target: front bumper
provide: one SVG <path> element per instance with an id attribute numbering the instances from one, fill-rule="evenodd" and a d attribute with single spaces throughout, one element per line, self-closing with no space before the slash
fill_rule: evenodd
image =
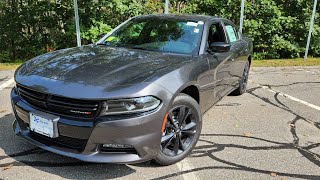
<path id="1" fill-rule="evenodd" d="M 29 112 L 32 112 L 36 110 L 21 99 L 13 88 L 11 95 L 13 111 L 16 117 L 16 119 L 13 124 L 13 128 L 15 133 L 37 146 L 51 152 L 89 162 L 108 163 L 137 163 L 147 161 L 152 159 L 158 154 L 160 146 L 162 121 L 166 111 L 166 105 L 162 104 L 157 110 L 145 114 L 127 117 L 112 117 L 108 116 L 95 118 L 91 121 L 77 121 L 76 119 L 60 117 L 58 124 L 59 140 L 57 139 L 45 138 L 30 131 L 29 130 Z M 133 146 L 131 151 L 120 151 L 116 150 L 104 151 L 100 148 L 102 144 L 116 144 Z"/>

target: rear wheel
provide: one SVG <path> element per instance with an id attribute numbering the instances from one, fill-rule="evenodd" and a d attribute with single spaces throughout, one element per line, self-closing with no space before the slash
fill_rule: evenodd
<path id="1" fill-rule="evenodd" d="M 189 155 L 196 144 L 199 138 L 201 131 L 202 126 L 201 115 L 199 105 L 193 98 L 185 94 L 179 94 L 175 99 L 170 110 L 169 110 L 163 134 L 161 140 L 160 151 L 158 155 L 154 160 L 157 164 L 164 165 L 170 165 L 176 163 L 180 161 Z"/>
<path id="2" fill-rule="evenodd" d="M 239 87 L 230 94 L 233 95 L 237 96 L 241 95 L 246 92 L 248 81 L 249 76 L 250 64 L 248 60 L 245 65 L 245 66 L 242 77 L 241 78 L 239 83 Z"/>

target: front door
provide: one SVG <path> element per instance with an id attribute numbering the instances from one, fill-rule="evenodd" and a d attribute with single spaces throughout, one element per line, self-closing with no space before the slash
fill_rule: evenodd
<path id="1" fill-rule="evenodd" d="M 207 53 L 208 63 L 209 61 L 210 75 L 210 80 L 212 84 L 213 85 L 209 88 L 212 88 L 213 97 L 215 98 L 215 102 L 222 98 L 227 92 L 231 82 L 231 75 L 232 55 L 231 51 L 227 51 L 229 52 L 217 52 Z M 218 23 L 214 23 L 210 26 L 208 38 L 208 45 L 214 42 L 222 42 L 226 43 L 228 39 L 227 38 L 225 34 L 223 23 L 219 22 Z"/>

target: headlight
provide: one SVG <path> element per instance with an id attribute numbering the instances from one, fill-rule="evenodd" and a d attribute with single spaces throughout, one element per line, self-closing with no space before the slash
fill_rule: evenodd
<path id="1" fill-rule="evenodd" d="M 146 97 L 142 97 L 129 99 L 111 100 L 103 102 L 103 107 L 101 115 L 111 115 L 120 114 L 137 113 L 149 111 L 155 109 L 161 104 L 160 100 L 154 97 L 150 96 L 144 96 Z"/>

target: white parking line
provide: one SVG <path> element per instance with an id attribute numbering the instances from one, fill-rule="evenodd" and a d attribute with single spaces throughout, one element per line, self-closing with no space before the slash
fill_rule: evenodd
<path id="1" fill-rule="evenodd" d="M 177 163 L 176 164 L 178 168 L 181 172 L 191 170 L 195 168 L 189 163 L 187 159 L 185 159 Z M 194 172 L 190 172 L 182 174 L 182 176 L 184 180 L 198 180 L 198 179 Z"/>
<path id="2" fill-rule="evenodd" d="M 276 90 L 269 88 L 271 87 L 260 85 L 261 84 L 256 84 L 257 86 L 267 90 L 274 93 L 277 93 L 282 96 L 289 99 L 300 103 L 310 107 L 319 111 L 320 111 L 320 107 L 315 105 L 299 99 L 295 97 L 289 95 Z M 252 83 L 255 83 L 251 81 L 249 81 Z"/>
<path id="3" fill-rule="evenodd" d="M 14 78 L 12 78 L 2 84 L 0 86 L 0 91 L 9 86 L 13 83 L 14 83 Z"/>

